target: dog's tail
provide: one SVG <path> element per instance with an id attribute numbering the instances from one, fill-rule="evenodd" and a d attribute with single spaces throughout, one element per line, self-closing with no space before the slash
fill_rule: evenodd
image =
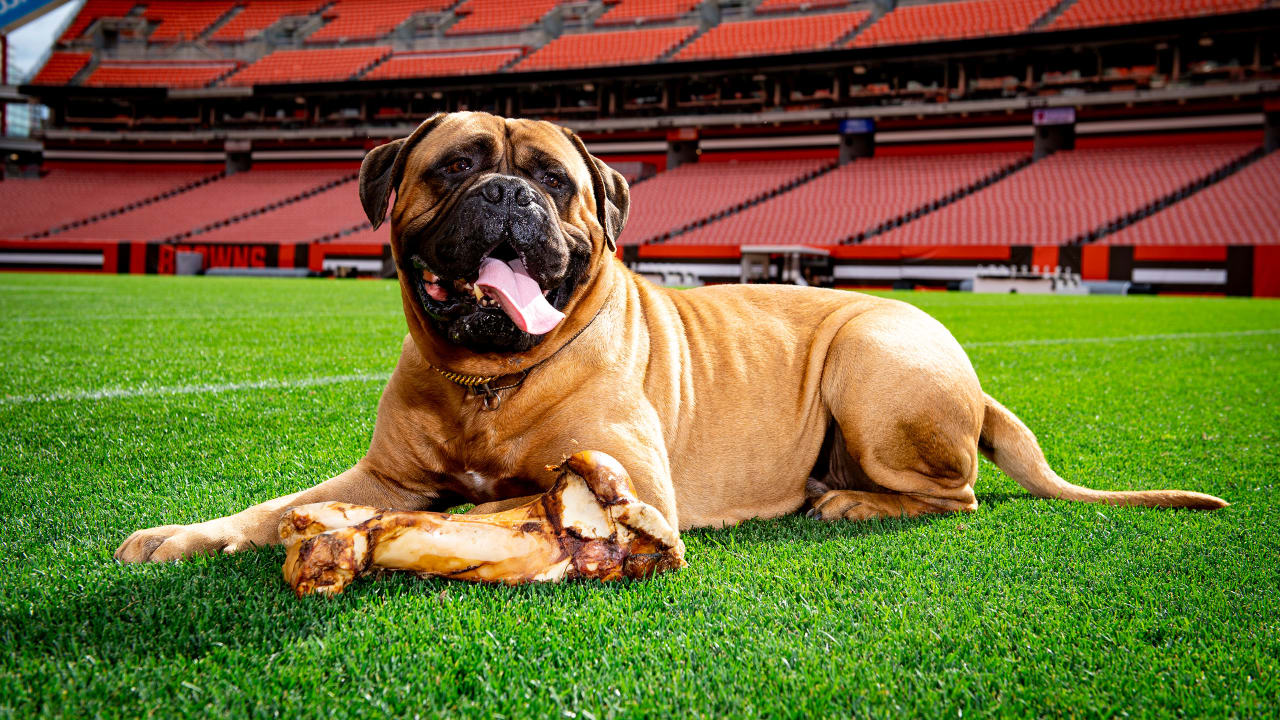
<path id="1" fill-rule="evenodd" d="M 979 445 L 984 455 L 1034 496 L 1103 504 L 1203 509 L 1215 509 L 1227 506 L 1227 502 L 1211 495 L 1181 490 L 1127 491 L 1100 491 L 1072 484 L 1059 477 L 1049 465 L 1032 431 L 1010 411 L 990 396 L 986 394 L 984 416 Z"/>

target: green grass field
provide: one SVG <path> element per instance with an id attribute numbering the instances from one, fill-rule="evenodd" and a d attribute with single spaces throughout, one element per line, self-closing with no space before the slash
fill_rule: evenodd
<path id="1" fill-rule="evenodd" d="M 118 566 L 110 554 L 134 528 L 204 520 L 316 482 L 349 467 L 367 447 L 382 381 L 394 363 L 404 328 L 397 287 L 388 282 L 2 275 L 0 284 L 0 717 L 617 717 L 870 716 L 1275 717 L 1280 698 L 1280 303 L 1264 300 L 901 294 L 945 322 L 968 349 L 985 388 L 1034 428 L 1058 472 L 1075 482 L 1105 489 L 1186 488 L 1222 495 L 1234 505 L 1214 513 L 1100 507 L 1033 499 L 984 460 L 976 514 L 862 524 L 832 524 L 792 517 L 686 534 L 690 568 L 646 582 L 503 588 L 390 576 L 358 583 L 341 597 L 296 599 L 280 579 L 281 548 L 158 566 Z"/>

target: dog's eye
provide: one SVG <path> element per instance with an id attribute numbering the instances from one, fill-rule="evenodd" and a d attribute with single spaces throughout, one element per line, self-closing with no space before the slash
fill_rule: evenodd
<path id="1" fill-rule="evenodd" d="M 444 168 L 448 173 L 453 174 L 461 173 L 470 170 L 472 166 L 472 164 L 470 160 L 466 158 L 457 158 Z"/>
<path id="2" fill-rule="evenodd" d="M 542 181 L 544 185 L 554 190 L 558 190 L 562 188 L 566 185 L 566 181 L 560 176 L 554 173 L 548 173 L 543 176 Z"/>

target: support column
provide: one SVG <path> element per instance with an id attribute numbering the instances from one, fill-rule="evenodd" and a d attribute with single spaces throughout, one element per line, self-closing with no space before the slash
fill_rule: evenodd
<path id="1" fill-rule="evenodd" d="M 1075 126 L 1076 116 L 1075 109 L 1070 107 L 1039 108 L 1033 111 L 1033 124 L 1035 128 L 1033 159 L 1037 160 L 1059 150 L 1072 150 L 1075 146 Z"/>
<path id="2" fill-rule="evenodd" d="M 1265 98 L 1263 105 L 1264 111 L 1264 152 L 1272 152 L 1280 148 L 1280 97 Z"/>
<path id="3" fill-rule="evenodd" d="M 875 148 L 875 125 L 873 119 L 861 118 L 849 118 L 841 121 L 840 126 L 839 165 L 844 165 L 858 158 L 870 158 L 874 156 Z"/>
<path id="4" fill-rule="evenodd" d="M 243 139 L 227 139 L 224 144 L 224 149 L 226 158 L 225 165 L 225 171 L 227 175 L 233 175 L 240 172 L 247 172 L 252 166 L 251 140 Z"/>
<path id="5" fill-rule="evenodd" d="M 699 143 L 699 134 L 697 128 L 683 128 L 675 130 L 667 132 L 667 164 L 666 169 L 670 170 L 683 164 L 696 163 L 700 154 Z"/>

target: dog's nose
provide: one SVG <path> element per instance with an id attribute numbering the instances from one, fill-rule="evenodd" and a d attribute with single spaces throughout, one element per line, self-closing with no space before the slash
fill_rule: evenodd
<path id="1" fill-rule="evenodd" d="M 490 180 L 481 188 L 481 193 L 486 200 L 493 204 L 500 204 L 505 201 L 518 206 L 528 205 L 532 200 L 531 194 L 523 181 L 517 178 L 498 177 Z"/>

